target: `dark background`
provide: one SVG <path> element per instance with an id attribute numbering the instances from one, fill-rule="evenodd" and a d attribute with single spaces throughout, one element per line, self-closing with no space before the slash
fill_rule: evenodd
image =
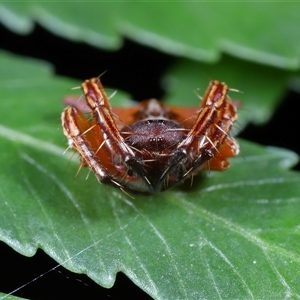
<path id="1" fill-rule="evenodd" d="M 54 65 L 57 74 L 74 78 L 80 81 L 99 75 L 106 70 L 104 85 L 126 91 L 136 100 L 151 98 L 163 99 L 164 91 L 160 85 L 160 78 L 176 58 L 125 39 L 123 46 L 120 50 L 112 52 L 105 51 L 94 48 L 85 44 L 72 42 L 53 35 L 38 25 L 32 33 L 26 36 L 16 35 L 0 25 L 0 48 L 17 54 L 46 60 Z M 112 289 L 101 288 L 86 276 L 72 273 L 62 267 L 58 267 L 15 293 L 15 295 L 31 299 L 64 299 L 68 296 L 76 295 L 77 298 L 92 299 L 152 299 L 137 287 L 123 274 L 118 274 L 116 282 Z M 300 104 L 299 95 L 294 92 L 287 90 L 282 103 L 269 123 L 263 127 L 257 127 L 250 125 L 241 133 L 240 137 L 265 145 L 272 145 L 291 149 L 300 154 L 300 144 L 298 140 L 298 126 Z M 0 242 L 0 292 L 8 293 L 57 266 L 56 262 L 39 250 L 33 258 L 27 258 L 17 253 L 5 244 Z M 294 168 L 300 170 L 299 164 Z"/>

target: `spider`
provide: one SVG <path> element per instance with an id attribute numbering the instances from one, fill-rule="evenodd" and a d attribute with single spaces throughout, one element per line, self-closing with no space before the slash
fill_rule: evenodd
<path id="1" fill-rule="evenodd" d="M 183 182 L 188 178 L 192 179 L 200 170 L 226 170 L 229 165 L 228 158 L 236 156 L 239 152 L 239 147 L 236 141 L 229 135 L 231 128 L 237 117 L 237 108 L 227 95 L 229 89 L 227 85 L 218 81 L 211 81 L 203 98 L 200 107 L 191 108 L 168 106 L 155 99 L 146 100 L 135 106 L 127 108 L 111 108 L 110 104 L 99 78 L 92 78 L 82 83 L 82 89 L 84 93 L 87 107 L 91 115 L 90 121 L 86 118 L 80 105 L 73 101 L 71 106 L 66 107 L 62 114 L 62 124 L 64 135 L 68 138 L 70 147 L 79 153 L 81 160 L 81 166 L 87 166 L 94 172 L 99 182 L 116 187 L 127 193 L 153 194 L 167 190 Z"/>

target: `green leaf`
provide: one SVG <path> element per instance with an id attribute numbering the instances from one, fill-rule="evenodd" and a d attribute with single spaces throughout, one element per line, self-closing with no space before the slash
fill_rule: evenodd
<path id="1" fill-rule="evenodd" d="M 122 45 L 122 35 L 127 36 L 136 41 L 168 53 L 208 62 L 217 62 L 220 58 L 222 53 L 227 53 L 239 58 L 287 69 L 299 69 L 300 64 L 299 53 L 300 42 L 298 29 L 300 25 L 299 13 L 300 3 L 296 2 L 250 2 L 246 1 L 234 2 L 193 2 L 189 1 L 167 2 L 141 2 L 137 1 L 125 2 L 97 2 L 81 3 L 69 1 L 51 3 L 43 2 L 17 2 L 11 1 L 0 4 L 0 21 L 12 30 L 24 34 L 32 30 L 34 20 L 38 22 L 56 34 L 72 39 L 111 49 L 116 49 Z"/>
<path id="2" fill-rule="evenodd" d="M 6 298 L 4 299 L 9 300 L 18 300 L 23 299 L 25 298 L 15 297 L 17 296 L 8 295 L 1 293 L 0 294 L 0 299 Z"/>
<path id="3" fill-rule="evenodd" d="M 62 109 L 60 99 L 79 83 L 67 79 L 50 76 L 51 68 L 46 63 L 15 57 L 2 53 L 0 57 L 0 86 L 2 99 L 0 103 L 1 111 L 0 136 L 1 189 L 0 194 L 0 239 L 25 256 L 33 256 L 40 247 L 59 263 L 73 272 L 84 273 L 104 287 L 112 287 L 117 272 L 123 272 L 135 283 L 155 299 L 252 298 L 257 299 L 300 298 L 299 218 L 300 200 L 300 178 L 299 173 L 286 170 L 297 163 L 298 157 L 290 151 L 274 148 L 264 148 L 241 140 L 241 155 L 233 160 L 231 168 L 223 173 L 208 172 L 195 178 L 193 187 L 183 186 L 155 196 L 130 198 L 122 192 L 98 183 L 92 174 L 85 180 L 88 171 L 83 169 L 75 179 L 78 163 L 63 154 L 66 142 L 61 129 L 59 117 Z"/>

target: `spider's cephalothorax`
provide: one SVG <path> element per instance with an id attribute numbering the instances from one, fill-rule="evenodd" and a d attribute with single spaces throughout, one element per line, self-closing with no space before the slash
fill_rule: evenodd
<path id="1" fill-rule="evenodd" d="M 71 145 L 81 156 L 82 165 L 91 168 L 100 182 L 117 187 L 124 191 L 149 194 L 161 192 L 174 186 L 195 175 L 202 169 L 218 170 L 223 171 L 229 166 L 228 158 L 236 156 L 239 151 L 238 143 L 229 134 L 231 128 L 237 117 L 236 107 L 227 95 L 228 89 L 226 84 L 215 81 L 211 82 L 203 98 L 201 106 L 194 108 L 174 107 L 165 105 L 154 99 L 144 101 L 134 107 L 126 108 L 111 108 L 109 102 L 99 78 L 94 78 L 83 82 L 82 88 L 86 98 L 86 103 L 93 119 L 88 121 L 75 102 L 65 109 L 62 115 L 62 123 L 65 136 L 69 139 Z"/>

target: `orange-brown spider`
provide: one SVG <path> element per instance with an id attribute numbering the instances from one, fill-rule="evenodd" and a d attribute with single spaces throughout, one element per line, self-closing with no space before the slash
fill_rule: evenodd
<path id="1" fill-rule="evenodd" d="M 85 95 L 87 105 L 92 115 L 91 121 L 88 120 L 75 102 L 64 110 L 62 114 L 62 124 L 64 133 L 73 149 L 81 155 L 81 164 L 88 167 L 93 171 L 100 182 L 114 186 L 126 192 L 134 192 L 147 194 L 158 193 L 173 187 L 194 176 L 202 169 L 219 170 L 224 170 L 229 167 L 228 158 L 236 156 L 239 151 L 238 143 L 228 134 L 237 118 L 237 110 L 235 104 L 227 97 L 228 85 L 215 81 L 211 81 L 205 94 L 200 107 L 190 108 L 168 106 L 154 99 L 144 101 L 137 105 L 129 108 L 111 108 L 110 104 L 99 78 L 93 78 L 82 83 L 82 88 Z"/>

